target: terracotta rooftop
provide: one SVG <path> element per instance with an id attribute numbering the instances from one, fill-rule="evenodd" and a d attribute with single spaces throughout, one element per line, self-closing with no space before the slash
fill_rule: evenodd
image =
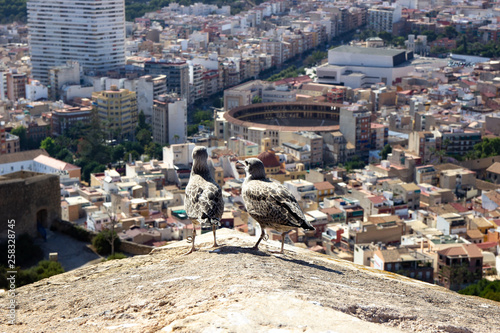
<path id="1" fill-rule="evenodd" d="M 14 163 L 17 162 L 32 160 L 41 155 L 45 156 L 49 156 L 49 154 L 43 149 L 35 149 L 37 150 L 32 150 L 24 151 L 8 154 L 0 155 L 0 164 Z"/>
<path id="2" fill-rule="evenodd" d="M 329 215 L 334 215 L 342 213 L 343 212 L 339 209 L 335 207 L 332 207 L 328 208 L 324 208 L 318 209 L 322 212 Z"/>
<path id="3" fill-rule="evenodd" d="M 467 237 L 471 239 L 477 239 L 482 238 L 485 236 L 479 230 L 475 229 L 473 230 L 467 230 Z"/>
<path id="4" fill-rule="evenodd" d="M 438 251 L 438 253 L 449 257 L 467 256 L 471 258 L 482 258 L 483 256 L 481 250 L 475 245 L 477 244 L 460 244 L 459 246 L 455 246 L 447 248 L 443 250 Z"/>
<path id="5" fill-rule="evenodd" d="M 278 167 L 281 165 L 278 160 L 274 152 L 266 151 L 261 153 L 260 153 L 257 158 L 261 160 L 265 167 L 269 168 Z"/>
<path id="6" fill-rule="evenodd" d="M 40 155 L 33 159 L 35 161 L 45 165 L 49 166 L 58 170 L 71 170 L 80 169 L 80 168 L 72 164 L 61 161 L 46 155 Z"/>
<path id="7" fill-rule="evenodd" d="M 330 183 L 327 181 L 322 182 L 314 183 L 315 188 L 318 190 L 327 190 L 334 189 L 334 186 Z"/>
<path id="8" fill-rule="evenodd" d="M 488 167 L 486 171 L 489 172 L 497 174 L 500 174 L 500 162 L 496 162 L 493 164 L 489 167 Z"/>
<path id="9" fill-rule="evenodd" d="M 478 248 L 482 250 L 496 247 L 498 243 L 494 241 L 490 242 L 487 242 L 475 244 Z"/>

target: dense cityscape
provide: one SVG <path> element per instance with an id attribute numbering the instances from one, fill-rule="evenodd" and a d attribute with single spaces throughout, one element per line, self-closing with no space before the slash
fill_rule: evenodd
<path id="1" fill-rule="evenodd" d="M 0 228 L 1 241 L 16 237 L 16 263 L 6 261 L 11 247 L 1 245 L 0 288 L 9 289 L 8 271 L 16 268 L 17 287 L 91 263 L 150 253 L 153 249 L 213 231 L 209 228 L 192 222 L 185 211 L 186 187 L 190 179 L 195 147 L 206 146 L 210 174 L 222 191 L 224 207 L 219 226 L 255 236 L 261 235 L 261 226 L 248 212 L 241 192 L 246 173 L 236 164 L 249 158 L 261 159 L 268 177 L 284 186 L 295 198 L 313 230 L 292 229 L 284 239 L 285 249 L 294 246 L 444 287 L 454 291 L 500 301 L 500 94 L 500 30 L 500 7 L 496 1 L 434 0 L 358 1 L 310 1 L 280 0 L 208 4 L 170 2 L 143 14 L 137 1 L 130 5 L 136 12 L 126 12 L 124 0 L 27 0 L 26 15 L 18 10 L 0 26 Z M 268 228 L 269 241 L 281 241 L 281 232 Z"/>

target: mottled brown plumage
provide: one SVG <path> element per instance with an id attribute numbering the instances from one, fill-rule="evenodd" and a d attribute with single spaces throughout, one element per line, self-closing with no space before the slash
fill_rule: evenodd
<path id="1" fill-rule="evenodd" d="M 247 175 L 243 184 L 242 191 L 242 196 L 248 213 L 261 225 L 262 233 L 254 248 L 257 249 L 260 242 L 265 236 L 265 226 L 274 229 L 282 234 L 282 240 L 281 253 L 283 253 L 284 241 L 287 232 L 295 228 L 300 227 L 306 230 L 314 230 L 314 228 L 306 219 L 294 196 L 281 184 L 273 182 L 266 177 L 264 165 L 258 158 L 251 158 L 244 161 L 245 170 Z"/>
<path id="2" fill-rule="evenodd" d="M 195 147 L 192 154 L 193 158 L 193 164 L 189 182 L 185 191 L 186 195 L 185 206 L 188 217 L 192 219 L 193 223 L 205 225 L 208 224 L 212 226 L 214 237 L 214 247 L 218 246 L 216 239 L 216 230 L 224 209 L 224 205 L 221 189 L 211 176 L 207 163 L 208 155 L 207 151 L 205 147 Z M 194 241 L 196 234 L 195 228 L 193 228 L 192 247 L 186 254 L 192 253 L 195 249 Z"/>

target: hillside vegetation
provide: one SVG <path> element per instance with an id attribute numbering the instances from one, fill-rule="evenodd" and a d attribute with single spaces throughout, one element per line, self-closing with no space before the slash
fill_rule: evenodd
<path id="1" fill-rule="evenodd" d="M 27 0 L 0 0 L 0 24 L 4 24 L 11 23 L 17 21 L 22 22 L 26 22 L 27 15 L 26 8 L 26 4 Z"/>
<path id="2" fill-rule="evenodd" d="M 170 2 L 176 2 L 182 5 L 188 6 L 197 2 L 201 2 L 207 4 L 213 4 L 218 6 L 231 5 L 231 13 L 236 14 L 248 7 L 248 2 L 244 1 L 226 0 L 181 0 L 177 1 L 173 0 L 125 0 L 126 20 L 131 21 L 138 17 L 142 17 L 145 13 L 155 11 L 169 5 Z M 27 13 L 26 4 L 27 0 L 0 0 L 0 24 L 5 24 L 15 22 L 22 22 L 26 23 L 27 19 Z M 259 0 L 255 1 L 256 6 L 265 0 Z"/>

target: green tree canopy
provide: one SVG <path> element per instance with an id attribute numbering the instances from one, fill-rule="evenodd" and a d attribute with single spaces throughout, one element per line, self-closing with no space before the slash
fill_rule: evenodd
<path id="1" fill-rule="evenodd" d="M 429 43 L 435 41 L 437 39 L 437 35 L 434 31 L 428 30 L 426 30 L 422 32 L 421 35 L 423 35 L 427 36 L 427 40 Z"/>
<path id="2" fill-rule="evenodd" d="M 461 294 L 478 296 L 484 298 L 490 299 L 495 301 L 500 302 L 500 280 L 490 281 L 485 279 L 481 279 L 478 283 L 470 285 L 464 289 L 457 291 Z"/>
<path id="3" fill-rule="evenodd" d="M 137 141 L 143 146 L 145 146 L 149 144 L 152 140 L 152 135 L 150 131 L 146 129 L 142 129 L 137 133 L 136 137 Z"/>
<path id="4" fill-rule="evenodd" d="M 27 137 L 27 129 L 23 126 L 18 126 L 11 131 L 11 134 L 15 135 L 19 137 L 20 147 L 21 150 L 28 150 L 38 148 L 34 142 Z"/>
<path id="5" fill-rule="evenodd" d="M 255 95 L 257 96 L 254 96 L 252 100 L 252 104 L 262 103 L 262 99 L 259 95 Z"/>
<path id="6" fill-rule="evenodd" d="M 457 37 L 458 36 L 458 32 L 456 30 L 454 26 L 447 26 L 444 32 L 446 37 L 450 39 L 453 39 Z"/>
<path id="7" fill-rule="evenodd" d="M 382 159 L 385 160 L 387 159 L 388 154 L 392 153 L 392 147 L 388 144 L 386 144 L 383 149 L 382 149 L 380 154 Z"/>
<path id="8" fill-rule="evenodd" d="M 48 152 L 50 156 L 54 156 L 57 154 L 60 147 L 57 146 L 55 142 L 51 137 L 48 137 L 41 141 L 40 148 L 44 149 Z"/>

